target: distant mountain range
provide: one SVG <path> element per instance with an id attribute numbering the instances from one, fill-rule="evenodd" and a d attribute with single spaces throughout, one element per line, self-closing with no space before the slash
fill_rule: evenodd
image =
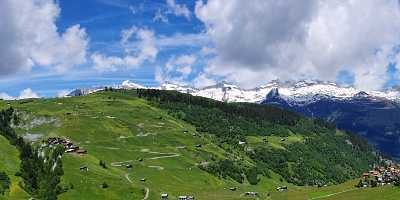
<path id="1" fill-rule="evenodd" d="M 244 89 L 232 84 L 225 82 L 221 82 L 214 85 L 202 88 L 196 88 L 185 85 L 166 82 L 157 87 L 152 87 L 152 89 L 175 90 L 184 93 L 188 93 L 196 96 L 200 96 L 210 98 L 221 101 L 234 102 L 247 102 L 260 103 L 264 101 L 268 93 L 272 90 L 279 90 L 279 96 L 291 105 L 304 105 L 326 98 L 338 100 L 350 100 L 354 98 L 366 97 L 377 100 L 386 100 L 400 102 L 400 89 L 396 88 L 393 88 L 382 91 L 362 91 L 352 87 L 342 87 L 332 82 L 328 82 L 304 80 L 305 81 L 293 82 L 285 82 L 273 81 L 264 85 L 251 89 Z M 120 87 L 128 89 L 139 88 L 145 88 L 147 87 L 128 81 L 124 81 Z"/>
<path id="2" fill-rule="evenodd" d="M 394 157 L 400 158 L 400 90 L 397 88 L 392 88 L 381 91 L 362 91 L 352 87 L 343 87 L 331 82 L 313 81 L 305 80 L 297 82 L 287 82 L 273 81 L 267 84 L 251 89 L 243 89 L 235 85 L 223 82 L 210 86 L 202 88 L 196 88 L 184 85 L 166 82 L 159 86 L 150 89 L 174 90 L 183 93 L 210 98 L 220 101 L 235 102 L 246 102 L 266 104 L 270 104 L 294 111 L 310 117 L 318 117 L 337 124 L 338 128 L 358 133 L 368 139 L 371 144 L 375 145 L 383 152 Z M 129 81 L 125 81 L 118 87 L 127 89 L 146 88 L 146 87 Z M 72 92 L 69 96 L 76 96 L 75 94 L 84 94 L 97 91 L 99 88 L 90 90 L 81 90 Z"/>

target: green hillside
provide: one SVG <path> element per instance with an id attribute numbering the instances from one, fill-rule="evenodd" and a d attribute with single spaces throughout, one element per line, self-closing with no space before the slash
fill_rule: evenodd
<path id="1" fill-rule="evenodd" d="M 202 98 L 183 95 L 172 92 L 162 92 L 163 98 L 140 93 L 140 99 L 135 91 L 108 91 L 80 97 L 11 101 L 0 101 L 0 107 L 4 109 L 13 106 L 20 121 L 19 125 L 14 127 L 17 134 L 36 146 L 49 137 L 57 137 L 68 138 L 75 144 L 89 152 L 84 155 L 65 153 L 62 157 L 63 173 L 60 185 L 63 190 L 58 199 L 160 199 L 161 193 L 168 193 L 171 200 L 180 195 L 192 195 L 199 199 L 250 199 L 243 194 L 248 191 L 255 191 L 259 193 L 259 199 L 293 199 L 291 195 L 304 199 L 321 196 L 354 187 L 345 183 L 339 186 L 331 186 L 320 189 L 311 186 L 301 187 L 295 185 L 334 184 L 341 183 L 356 177 L 377 159 L 369 147 L 364 145 L 364 141 L 342 132 L 337 131 L 328 124 L 314 120 L 309 120 L 295 114 L 271 107 L 248 104 L 225 104 Z M 6 195 L 17 195 L 12 199 L 26 199 L 26 195 L 18 185 L 22 178 L 14 176 L 19 167 L 18 149 L 0 136 L 0 154 L 7 162 L 0 162 L 0 171 L 6 171 L 13 183 Z M 276 192 L 275 187 L 284 185 L 288 186 L 288 192 Z M 81 171 L 80 167 L 87 167 L 89 171 Z M 99 165 L 100 161 L 105 162 L 106 167 Z"/>

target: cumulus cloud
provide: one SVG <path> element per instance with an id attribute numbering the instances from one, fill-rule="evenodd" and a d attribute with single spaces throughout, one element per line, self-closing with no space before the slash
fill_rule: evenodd
<path id="1" fill-rule="evenodd" d="M 11 96 L 6 93 L 2 92 L 1 94 L 0 92 L 0 99 L 7 100 L 14 100 L 15 98 Z"/>
<path id="2" fill-rule="evenodd" d="M 173 82 L 177 82 L 181 83 L 186 81 L 185 80 L 192 72 L 193 65 L 196 63 L 197 59 L 198 59 L 196 55 L 192 54 L 190 55 L 182 55 L 177 57 L 175 56 L 171 56 L 163 68 L 159 67 L 156 69 L 155 76 L 157 81 L 161 83 L 167 81 Z"/>
<path id="3" fill-rule="evenodd" d="M 21 71 L 28 71 L 34 66 L 51 67 L 58 71 L 65 71 L 74 66 L 86 62 L 86 50 L 88 43 L 88 38 L 85 30 L 78 25 L 70 26 L 65 32 L 60 33 L 56 25 L 56 20 L 60 13 L 60 7 L 52 0 L 2 0 L 0 3 L 0 61 L 0 75 L 6 75 Z"/>
<path id="4" fill-rule="evenodd" d="M 173 13 L 176 16 L 182 16 L 186 18 L 188 20 L 190 20 L 191 16 L 191 12 L 190 11 L 187 7 L 187 6 L 183 4 L 179 4 L 174 0 L 166 0 L 166 2 L 169 12 Z"/>
<path id="5" fill-rule="evenodd" d="M 11 100 L 24 99 L 35 98 L 39 98 L 41 97 L 30 88 L 25 88 L 27 89 L 22 90 L 19 95 L 20 96 L 16 97 L 11 96 L 6 93 L 0 93 L 0 99 L 7 100 Z"/>
<path id="6" fill-rule="evenodd" d="M 35 98 L 39 98 L 41 97 L 30 88 L 26 88 L 28 89 L 23 89 L 25 90 L 21 91 L 19 96 L 18 99 L 22 99 Z"/>
<path id="7" fill-rule="evenodd" d="M 286 79 L 293 79 L 312 78 L 328 80 L 335 80 L 338 73 L 343 70 L 353 74 L 356 86 L 363 89 L 377 89 L 383 85 L 387 79 L 386 74 L 388 64 L 398 61 L 397 56 L 393 56 L 393 49 L 399 44 L 400 20 L 399 4 L 397 0 L 368 0 L 334 1 L 325 0 L 319 1 L 310 0 L 304 1 L 290 1 L 256 0 L 250 2 L 238 0 L 210 0 L 206 2 L 199 0 L 196 4 L 195 11 L 196 17 L 206 25 L 206 32 L 211 39 L 215 48 L 215 56 L 204 71 L 209 74 L 221 76 L 245 86 L 251 87 L 275 78 Z"/>
<path id="8" fill-rule="evenodd" d="M 94 64 L 94 68 L 99 72 L 114 71 L 126 69 L 130 69 L 140 67 L 144 62 L 148 61 L 153 62 L 157 56 L 159 50 L 156 46 L 156 41 L 155 36 L 153 31 L 146 29 L 138 28 L 134 26 L 121 32 L 121 39 L 120 43 L 125 53 L 125 55 L 121 57 L 117 56 L 110 56 L 102 54 L 103 53 L 96 52 L 91 55 L 91 58 Z M 131 40 L 133 36 L 135 40 L 132 43 Z"/>

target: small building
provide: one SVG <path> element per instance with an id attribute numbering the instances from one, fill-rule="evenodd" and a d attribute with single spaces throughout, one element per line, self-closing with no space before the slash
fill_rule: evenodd
<path id="1" fill-rule="evenodd" d="M 239 141 L 238 143 L 239 145 L 243 145 L 247 143 L 243 141 Z"/>
<path id="2" fill-rule="evenodd" d="M 276 188 L 277 191 L 282 192 L 287 190 L 287 186 L 280 186 Z"/>
<path id="3" fill-rule="evenodd" d="M 181 195 L 183 196 L 178 196 L 178 200 L 194 200 L 194 197 L 193 196 Z"/>
<path id="4" fill-rule="evenodd" d="M 195 144 L 195 147 L 200 148 L 203 146 L 201 144 L 197 144 L 196 146 Z"/>
<path id="5" fill-rule="evenodd" d="M 254 192 L 252 191 L 250 192 L 246 192 L 245 195 L 248 196 L 258 196 L 258 192 Z"/>
<path id="6" fill-rule="evenodd" d="M 229 189 L 229 190 L 234 191 L 238 190 L 237 189 L 236 187 L 232 187 L 230 188 Z"/>
<path id="7" fill-rule="evenodd" d="M 168 194 L 166 193 L 162 193 L 161 195 L 161 199 L 168 199 Z"/>
<path id="8" fill-rule="evenodd" d="M 81 172 L 87 172 L 88 171 L 88 167 L 86 166 L 81 166 L 80 169 Z"/>
<path id="9" fill-rule="evenodd" d="M 139 180 L 142 182 L 145 182 L 146 180 L 147 179 L 143 178 Z"/>

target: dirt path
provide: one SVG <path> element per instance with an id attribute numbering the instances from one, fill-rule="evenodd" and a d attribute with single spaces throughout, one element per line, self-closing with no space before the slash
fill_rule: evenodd
<path id="1" fill-rule="evenodd" d="M 143 199 L 143 200 L 147 200 L 149 197 L 149 191 L 150 193 L 149 188 L 146 187 L 145 190 L 145 195 Z"/>
<path id="2" fill-rule="evenodd" d="M 128 160 L 128 161 L 114 162 L 111 163 L 111 166 L 116 167 L 121 167 L 127 164 L 127 163 L 131 163 L 134 161 L 132 160 Z"/>
<path id="3" fill-rule="evenodd" d="M 323 199 L 326 198 L 340 194 L 356 190 L 359 188 L 352 188 L 354 189 L 350 189 L 339 192 L 334 193 L 322 196 L 311 198 L 309 200 Z"/>
<path id="4" fill-rule="evenodd" d="M 129 181 L 128 182 L 132 183 L 134 182 L 130 179 L 129 174 L 125 174 L 125 178 Z"/>
<path id="5" fill-rule="evenodd" d="M 164 170 L 164 167 L 160 166 L 147 166 L 150 168 L 154 168 L 158 170 Z"/>
<path id="6" fill-rule="evenodd" d="M 149 160 L 153 160 L 167 158 L 178 157 L 181 155 L 177 154 L 173 154 L 173 155 L 160 156 L 156 157 L 148 158 Z"/>

